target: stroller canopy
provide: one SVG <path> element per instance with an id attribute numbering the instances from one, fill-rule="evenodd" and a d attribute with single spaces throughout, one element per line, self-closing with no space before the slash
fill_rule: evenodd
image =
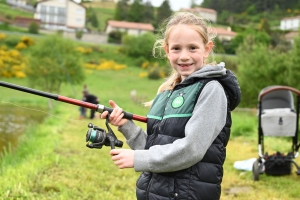
<path id="1" fill-rule="evenodd" d="M 262 110 L 266 109 L 283 108 L 289 108 L 293 110 L 294 110 L 294 101 L 292 92 L 288 90 L 275 90 L 271 92 L 264 94 L 265 92 L 273 87 L 277 87 L 275 86 L 269 86 L 265 88 L 261 90 L 261 91 L 259 94 L 259 101 L 261 101 L 261 108 Z"/>

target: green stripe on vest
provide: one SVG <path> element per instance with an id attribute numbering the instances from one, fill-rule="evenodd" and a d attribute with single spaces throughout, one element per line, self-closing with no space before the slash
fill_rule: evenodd
<path id="1" fill-rule="evenodd" d="M 203 86 L 203 82 L 198 82 L 196 83 L 183 88 L 177 89 L 173 91 L 165 91 L 157 95 L 153 103 L 154 106 L 151 107 L 148 114 L 147 113 L 147 118 L 155 119 L 160 120 L 168 118 L 179 117 L 191 117 L 192 115 L 193 110 L 197 100 L 197 96 L 199 92 Z"/>

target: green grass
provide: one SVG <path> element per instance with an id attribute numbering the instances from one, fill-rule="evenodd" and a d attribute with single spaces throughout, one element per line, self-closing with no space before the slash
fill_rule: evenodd
<path id="1" fill-rule="evenodd" d="M 12 9 L 10 6 L 3 2 L 0 2 L 0 8 L 1 12 L 0 16 L 8 18 L 12 20 L 17 16 L 19 16 L 33 18 L 33 15 L 35 14 L 28 12 L 16 9 Z"/>
<path id="2" fill-rule="evenodd" d="M 20 146 L 16 152 L 5 155 L 1 162 L 0 181 L 0 193 L 4 199 L 14 199 L 18 198 L 25 199 L 101 199 L 109 200 L 114 199 L 127 200 L 135 198 L 135 182 L 139 174 L 130 169 L 120 170 L 112 163 L 109 153 L 110 147 L 104 147 L 100 150 L 85 148 L 85 136 L 87 129 L 87 124 L 91 122 L 105 129 L 104 120 L 77 120 L 79 114 L 78 107 L 60 102 L 56 102 L 54 111 L 45 122 L 37 127 L 28 129 L 22 138 Z M 260 181 L 252 182 L 252 173 L 240 171 L 233 168 L 233 162 L 257 157 L 257 149 L 256 116 L 255 112 L 232 111 L 233 119 L 232 136 L 227 149 L 227 157 L 224 167 L 224 176 L 222 184 L 222 199 L 293 199 L 297 197 L 299 189 L 299 177 L 294 172 L 288 176 L 277 177 L 260 175 Z M 147 100 L 153 98 L 159 85 L 162 80 L 153 81 L 145 78 L 138 78 L 138 73 L 142 70 L 132 67 L 121 71 L 94 71 L 88 75 L 86 82 L 91 93 L 97 94 L 101 100 L 101 104 L 107 105 L 109 99 L 115 100 L 125 111 L 144 116 L 148 110 L 130 99 L 129 92 L 133 89 L 137 90 L 138 96 Z M 18 104 L 28 104 L 46 105 L 47 101 L 42 97 L 31 95 L 8 89 L 1 88 L 1 100 L 14 102 Z M 68 96 L 73 96 L 72 87 L 64 84 L 61 95 Z M 7 81 L 26 86 L 26 80 L 12 79 L 4 79 Z M 116 129 L 112 127 L 118 138 L 125 143 L 124 138 Z M 80 97 L 81 85 L 72 86 L 78 93 L 78 100 Z M 282 141 L 283 146 L 291 145 L 289 141 Z M 145 124 L 140 122 L 135 122 L 144 128 Z M 298 157 L 295 162 L 300 163 Z M 129 147 L 125 144 L 124 149 Z"/>
<path id="3" fill-rule="evenodd" d="M 54 110 L 50 112 L 44 122 L 34 127 L 29 127 L 20 139 L 20 144 L 16 151 L 6 153 L 0 160 L 0 199 L 58 199 L 62 200 L 75 199 L 109 200 L 114 199 L 126 200 L 135 199 L 135 182 L 139 175 L 132 169 L 119 170 L 112 162 L 109 154 L 110 148 L 105 146 L 101 149 L 90 149 L 85 146 L 85 136 L 88 129 L 87 124 L 91 122 L 98 126 L 106 129 L 104 121 L 99 119 L 89 120 L 78 120 L 79 114 L 78 107 L 54 100 Z M 296 175 L 294 170 L 291 175 L 278 177 L 260 175 L 260 181 L 253 183 L 252 172 L 246 172 L 233 169 L 234 161 L 244 160 L 258 156 L 257 143 L 257 118 L 255 108 L 251 112 L 237 110 L 232 112 L 233 125 L 230 139 L 227 149 L 227 158 L 224 165 L 224 175 L 222 185 L 222 194 L 221 199 L 235 199 L 239 200 L 248 199 L 262 200 L 267 199 L 295 199 L 299 197 L 300 187 L 299 183 L 300 177 Z M 146 78 L 141 78 L 137 75 L 143 70 L 134 65 L 134 59 L 128 58 L 121 54 L 113 54 L 116 47 L 102 47 L 106 52 L 89 55 L 86 59 L 98 59 L 102 58 L 113 59 L 120 63 L 126 63 L 129 67 L 120 71 L 107 70 L 101 71 L 86 70 L 87 78 L 84 82 L 88 87 L 90 93 L 95 94 L 100 98 L 100 104 L 107 106 L 110 99 L 115 100 L 124 110 L 138 115 L 145 116 L 148 109 L 141 106 L 140 102 L 151 100 L 155 95 L 158 87 L 163 80 L 150 80 Z M 1 87 L 1 102 L 10 102 L 17 105 L 47 107 L 47 99 L 42 97 L 21 92 Z M 81 100 L 82 85 L 63 85 L 61 89 L 61 95 Z M 278 148 L 289 148 L 292 142 L 285 140 L 280 141 L 270 140 L 265 140 L 270 153 Z M 16 79 L 0 78 L 4 81 L 28 87 L 27 79 Z M 112 127 L 119 140 L 125 142 L 124 138 L 116 129 Z M 132 90 L 137 90 L 137 97 L 133 99 L 129 96 Z M 140 122 L 135 122 L 145 129 L 147 124 Z M 296 158 L 295 162 L 300 163 L 300 159 Z M 124 148 L 129 148 L 125 143 Z"/>

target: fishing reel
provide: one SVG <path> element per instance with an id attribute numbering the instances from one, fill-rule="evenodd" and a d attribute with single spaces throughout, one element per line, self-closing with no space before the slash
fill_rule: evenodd
<path id="1" fill-rule="evenodd" d="M 114 133 L 110 127 L 108 123 L 108 116 L 106 119 L 106 125 L 108 132 L 107 132 L 103 129 L 96 126 L 95 126 L 91 123 L 88 124 L 89 130 L 87 131 L 86 138 L 86 142 L 87 142 L 86 146 L 90 148 L 96 148 L 101 149 L 103 145 L 106 146 L 110 146 L 112 150 L 113 149 L 116 147 L 121 147 L 123 146 L 123 142 L 117 139 L 117 138 Z"/>

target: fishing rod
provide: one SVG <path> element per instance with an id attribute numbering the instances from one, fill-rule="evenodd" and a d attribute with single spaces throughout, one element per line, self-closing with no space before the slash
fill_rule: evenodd
<path id="1" fill-rule="evenodd" d="M 107 132 L 103 129 L 93 125 L 94 124 L 90 123 L 88 125 L 89 130 L 87 131 L 86 138 L 86 142 L 87 142 L 86 146 L 90 148 L 96 148 L 101 149 L 103 145 L 110 146 L 112 150 L 116 147 L 123 147 L 123 142 L 117 139 L 117 138 L 113 131 L 108 124 L 109 123 L 108 119 L 109 115 L 107 115 L 106 120 L 106 126 L 108 131 Z M 29 88 L 9 83 L 0 81 L 0 86 L 6 87 L 12 89 L 40 96 L 75 105 L 91 109 L 101 113 L 107 110 L 109 114 L 114 110 L 112 109 L 100 104 L 94 104 L 78 100 L 63 96 Z M 147 118 L 142 116 L 137 115 L 123 111 L 124 117 L 122 117 L 130 120 L 134 120 L 147 123 Z"/>
<path id="2" fill-rule="evenodd" d="M 0 81 L 0 86 L 6 87 L 12 89 L 17 90 L 28 93 L 52 99 L 70 104 L 71 104 L 91 109 L 96 111 L 102 113 L 107 110 L 110 114 L 113 110 L 113 109 L 100 104 L 94 104 L 71 98 L 50 93 L 21 86 L 9 83 L 2 81 Z M 123 111 L 124 115 L 124 118 L 131 120 L 134 120 L 147 123 L 147 118 L 142 116 L 137 115 Z"/>

